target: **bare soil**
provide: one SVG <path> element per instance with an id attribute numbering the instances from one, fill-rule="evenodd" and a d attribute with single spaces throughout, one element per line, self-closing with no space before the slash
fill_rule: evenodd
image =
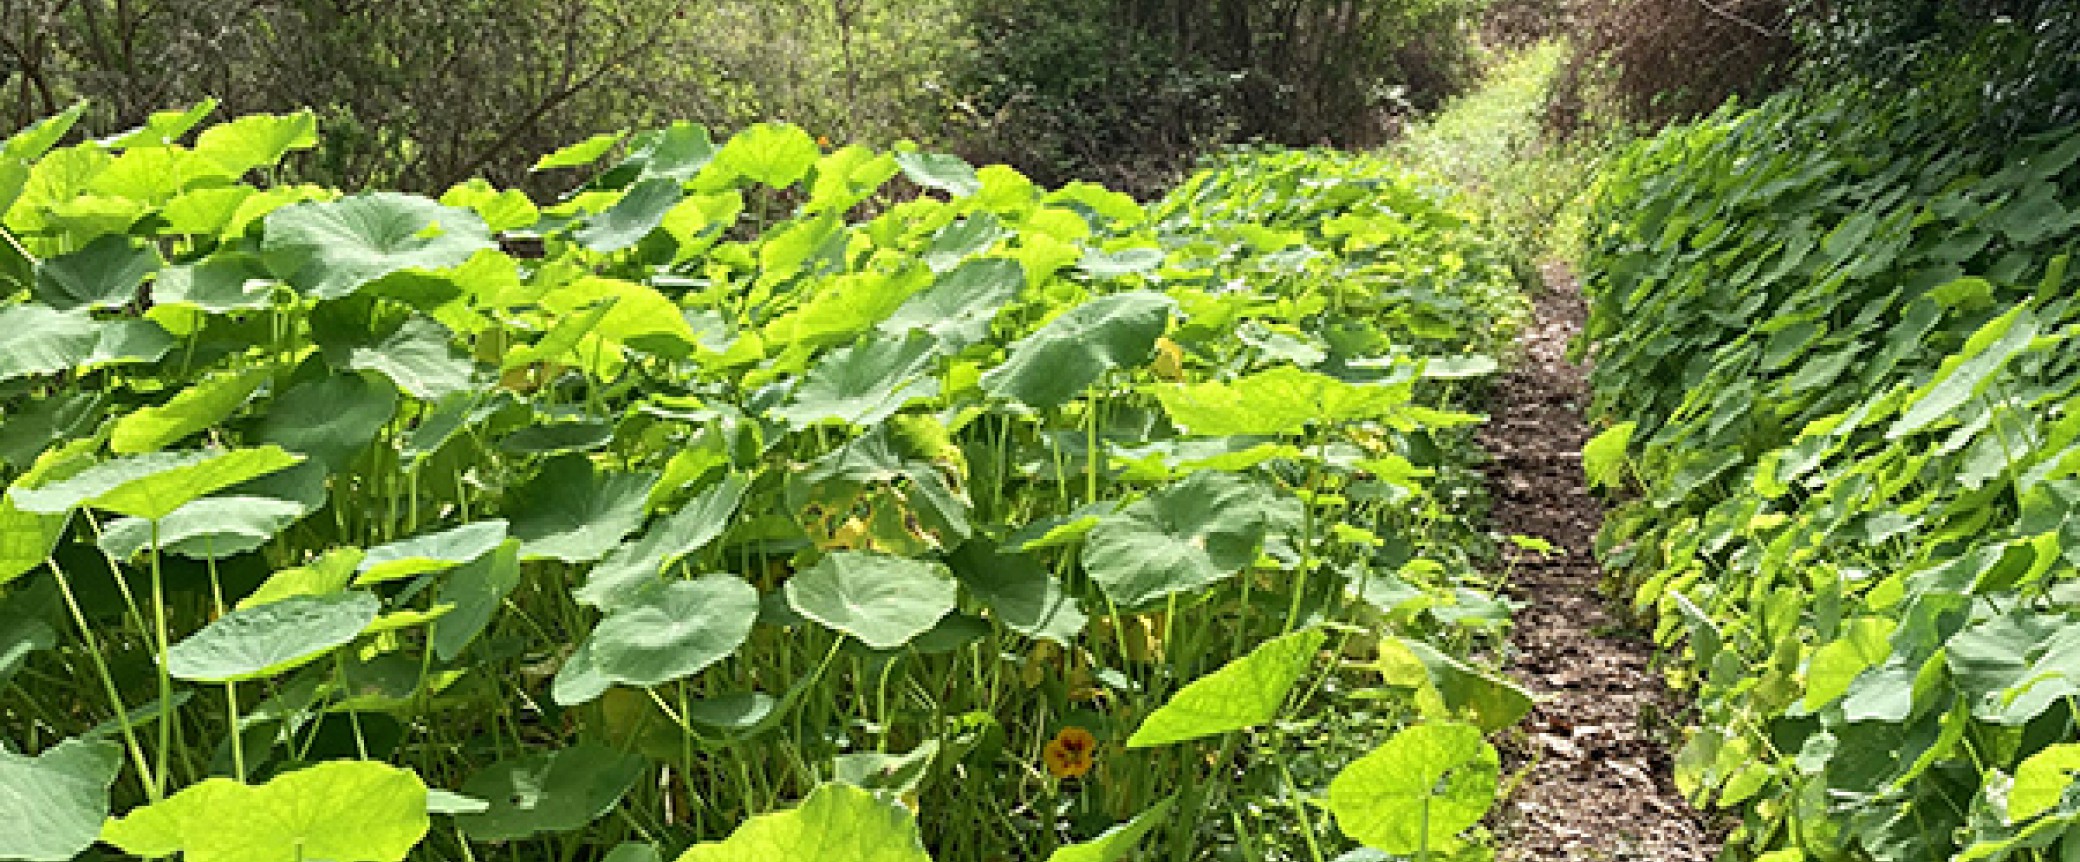
<path id="1" fill-rule="evenodd" d="M 1540 537 L 1557 548 L 1549 557 L 1506 544 L 1510 595 L 1524 604 L 1511 638 L 1511 674 L 1540 699 L 1521 732 L 1503 741 L 1505 777 L 1529 766 L 1528 775 L 1491 818 L 1504 862 L 1611 862 L 1615 860 L 1706 862 L 1720 849 L 1713 831 L 1673 787 L 1671 751 L 1683 707 L 1655 670 L 1653 643 L 1601 589 L 1602 573 L 1593 555 L 1593 540 L 1604 512 L 1585 484 L 1579 454 L 1589 435 L 1582 413 L 1587 403 L 1586 369 L 1566 361 L 1567 344 L 1582 328 L 1586 313 L 1577 282 L 1563 266 L 1547 266 L 1535 321 L 1522 336 L 1522 360 L 1495 391 L 1483 443 L 1495 460 L 1487 470 L 1497 532 Z"/>

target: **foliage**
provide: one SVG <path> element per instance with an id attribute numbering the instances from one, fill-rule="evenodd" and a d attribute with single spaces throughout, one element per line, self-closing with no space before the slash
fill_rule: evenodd
<path id="1" fill-rule="evenodd" d="M 1046 0 L 1019 4 L 978 4 L 971 20 L 978 54 L 955 80 L 966 110 L 959 145 L 981 157 L 1007 159 L 1050 183 L 1090 177 L 1139 194 L 1165 187 L 1197 156 L 1224 143 L 1261 141 L 1289 145 L 1375 146 L 1385 141 L 1399 117 L 1414 109 L 1431 109 L 1471 81 L 1470 35 L 1479 4 L 1465 0 L 1393 0 L 1353 4 L 1326 0 Z"/>
<path id="2" fill-rule="evenodd" d="M 1152 207 L 1088 183 L 1047 190 L 1008 168 L 913 152 L 824 147 L 794 125 L 761 124 L 718 144 L 691 123 L 552 153 L 549 171 L 601 166 L 574 194 L 550 203 L 477 179 L 430 197 L 272 182 L 280 160 L 326 139 L 306 114 L 248 118 L 191 133 L 206 111 L 154 114 L 150 132 L 63 146 L 73 110 L 0 145 L 0 479 L 0 809 L 51 827 L 27 851 L 38 860 L 82 852 L 107 804 L 102 839 L 137 855 L 287 862 L 302 848 L 331 859 L 734 859 L 839 847 L 863 859 L 1118 858 L 1141 843 L 1173 859 L 1349 851 L 1418 799 L 1331 792 L 1339 771 L 1394 738 L 1377 762 L 1472 763 L 1424 839 L 1470 859 L 1492 789 L 1493 753 L 1394 733 L 1520 716 L 1525 694 L 1466 661 L 1509 624 L 1474 565 L 1481 548 L 1468 400 L 1524 310 L 1507 265 L 1467 214 L 1374 157 L 1268 149 L 1225 156 Z M 1074 738 L 1078 768 L 1051 773 L 1042 750 Z M 1323 796 L 1365 830 L 1340 835 L 1310 802 Z"/>
<path id="3" fill-rule="evenodd" d="M 2080 122 L 2080 24 L 2070 4 L 2059 0 L 1990 0 L 1966 4 L 1936 0 L 1801 0 L 1798 34 L 1803 56 L 1801 75 L 1805 80 L 1826 83 L 1849 79 L 1900 92 L 1916 89 L 1959 108 L 1959 123 L 1974 134 L 2011 139 Z"/>
<path id="4" fill-rule="evenodd" d="M 2080 244 L 2080 130 L 2071 127 L 2004 147 L 1957 134 L 1944 105 L 1847 89 L 1786 96 L 1670 131 L 1622 156 L 1601 181 L 1588 253 L 1595 414 L 1618 423 L 1584 454 L 1602 483 L 1626 482 L 1633 500 L 1612 514 L 1601 539 L 1605 557 L 1658 619 L 1657 639 L 1681 648 L 1701 719 L 1676 761 L 1676 781 L 1695 801 L 1743 813 L 1732 842 L 1743 858 L 1838 860 L 2069 859 L 2080 844 L 2080 795 L 2051 762 L 2076 738 L 2080 511 L 2075 511 L 2080 357 L 2068 344 L 2080 315 L 2068 264 Z"/>

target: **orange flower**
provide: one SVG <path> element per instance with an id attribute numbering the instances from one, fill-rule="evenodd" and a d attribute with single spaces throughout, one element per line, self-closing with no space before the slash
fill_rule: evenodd
<path id="1" fill-rule="evenodd" d="M 818 136 L 817 142 L 820 147 L 828 148 L 831 144 L 831 139 L 826 136 Z"/>
<path id="2" fill-rule="evenodd" d="M 1072 726 L 1064 728 L 1044 747 L 1043 758 L 1050 773 L 1058 778 L 1075 778 L 1084 775 L 1092 768 L 1096 745 L 1096 738 L 1086 729 Z"/>

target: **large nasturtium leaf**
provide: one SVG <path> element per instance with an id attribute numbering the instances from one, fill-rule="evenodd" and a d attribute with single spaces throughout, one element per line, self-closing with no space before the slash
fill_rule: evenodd
<path id="1" fill-rule="evenodd" d="M 318 144 L 317 123 L 314 114 L 307 110 L 289 114 L 250 114 L 207 128 L 197 136 L 194 147 L 195 152 L 216 162 L 228 171 L 241 174 L 247 171 L 272 167 L 291 151 L 311 148 Z"/>
<path id="2" fill-rule="evenodd" d="M 974 168 L 958 156 L 915 152 L 898 152 L 895 157 L 902 172 L 907 178 L 921 186 L 946 192 L 956 197 L 971 196 L 981 190 L 981 183 Z"/>
<path id="3" fill-rule="evenodd" d="M 1584 473 L 1591 487 L 1616 488 L 1623 482 L 1627 455 L 1636 426 L 1635 422 L 1622 422 L 1614 425 L 1597 434 L 1584 445 L 1581 455 Z"/>
<path id="4" fill-rule="evenodd" d="M 604 156 L 629 133 L 622 131 L 596 134 L 585 139 L 565 146 L 540 157 L 530 170 L 537 171 L 564 168 L 582 167 L 591 164 Z"/>
<path id="5" fill-rule="evenodd" d="M 1494 802 L 1498 785 L 1499 757 L 1476 727 L 1459 724 L 1428 724 L 1405 728 L 1378 748 L 1350 764 L 1329 783 L 1328 806 L 1342 832 L 1365 845 L 1392 854 L 1405 855 L 1450 847 L 1457 834 L 1479 822 Z"/>
<path id="6" fill-rule="evenodd" d="M 32 758 L 0 749 L 0 860 L 23 860 L 27 862 L 67 862 L 94 843 L 110 810 L 109 790 L 123 763 L 120 748 L 114 744 L 67 740 Z"/>
<path id="7" fill-rule="evenodd" d="M 90 467 L 69 478 L 34 489 L 15 489 L 11 493 L 16 505 L 24 511 L 55 513 L 86 505 L 148 520 L 165 517 L 179 507 L 212 492 L 292 466 L 302 459 L 272 445 L 246 449 L 161 452 L 113 459 Z"/>
<path id="8" fill-rule="evenodd" d="M 911 402 L 937 396 L 940 384 L 932 369 L 938 356 L 936 339 L 927 333 L 913 332 L 905 336 L 881 334 L 869 335 L 857 344 L 836 350 L 812 368 L 796 389 L 791 400 L 771 413 L 798 429 L 834 419 L 862 427 L 879 424 Z"/>
<path id="9" fill-rule="evenodd" d="M 2039 331 L 2039 321 L 2026 305 L 2018 305 L 2007 313 L 1987 323 L 1970 337 L 1960 352 L 1946 360 L 1930 381 L 1910 396 L 1903 414 L 1887 432 L 1888 439 L 1896 439 L 1918 431 L 1943 418 L 1951 415 L 1969 400 L 1983 393 L 1994 374 L 2012 358 L 2029 347 Z"/>
<path id="10" fill-rule="evenodd" d="M 445 326 L 429 318 L 415 315 L 372 342 L 359 344 L 337 343 L 325 344 L 328 361 L 340 368 L 372 371 L 387 377 L 401 390 L 418 398 L 431 401 L 477 389 L 476 370 L 468 356 L 455 346 L 453 335 Z"/>
<path id="11" fill-rule="evenodd" d="M 2006 813 L 2009 822 L 2019 822 L 2057 808 L 2080 777 L 2080 743 L 2067 743 L 2049 746 L 2024 760 L 2016 769 L 2013 783 L 2008 792 Z"/>
<path id="12" fill-rule="evenodd" d="M 33 293 L 37 300 L 59 311 L 118 308 L 136 302 L 142 281 L 164 265 L 156 247 L 136 242 L 127 236 L 110 235 L 98 238 L 79 250 L 43 261 L 37 267 Z"/>
<path id="13" fill-rule="evenodd" d="M 241 309 L 265 308 L 270 302 L 275 284 L 259 259 L 249 254 L 220 251 L 201 261 L 170 266 L 160 270 L 155 279 L 152 293 L 155 305 L 188 305 L 216 315 Z"/>
<path id="14" fill-rule="evenodd" d="M 67 528 L 71 517 L 70 510 L 53 514 L 22 510 L 10 493 L 0 500 L 0 586 L 44 564 Z M 28 471 L 16 478 L 9 490 L 31 488 L 55 479 L 66 478 L 92 465 L 92 441 L 79 441 L 70 445 L 54 449 L 40 456 Z"/>
<path id="15" fill-rule="evenodd" d="M 300 382 L 274 397 L 259 427 L 257 438 L 309 456 L 335 472 L 345 469 L 368 446 L 395 415 L 398 391 L 387 380 L 360 373 L 337 373 Z"/>
<path id="16" fill-rule="evenodd" d="M 979 537 L 962 544 L 947 561 L 971 595 L 989 609 L 992 618 L 1012 630 L 1031 638 L 1050 640 L 1065 646 L 1073 644 L 1089 620 L 1075 598 L 1065 591 L 1059 579 L 1035 558 L 1022 553 L 1008 552 Z"/>
<path id="17" fill-rule="evenodd" d="M 1388 684 L 1415 689 L 1415 704 L 1422 714 L 1432 717 L 1470 720 L 1485 731 L 1496 732 L 1515 725 L 1535 706 L 1532 696 L 1511 680 L 1479 670 L 1422 641 L 1411 638 L 1392 637 L 1381 640 L 1379 669 Z"/>
<path id="18" fill-rule="evenodd" d="M 582 743 L 573 747 L 500 761 L 472 775 L 461 788 L 462 794 L 489 801 L 489 808 L 481 813 L 456 816 L 455 823 L 465 834 L 479 841 L 512 841 L 540 834 L 553 834 L 583 828 L 612 809 L 644 773 L 646 765 L 641 756 L 590 743 Z"/>
<path id="19" fill-rule="evenodd" d="M 1279 502 L 1265 486 L 1241 476 L 1203 470 L 1101 519 L 1086 537 L 1081 560 L 1087 572 L 1113 600 L 1123 607 L 1139 607 L 1171 594 L 1198 590 L 1229 577 L 1253 563 Z"/>
<path id="20" fill-rule="evenodd" d="M 1177 303 L 1165 295 L 1144 290 L 1103 296 L 1066 311 L 1012 346 L 1006 361 L 981 376 L 981 387 L 992 396 L 1015 400 L 1040 410 L 1060 406 L 1075 398 L 1109 370 L 1141 365 L 1150 359 Z"/>
<path id="21" fill-rule="evenodd" d="M 256 549 L 310 512 L 312 507 L 301 501 L 254 495 L 206 497 L 185 504 L 158 521 L 156 538 L 162 551 L 196 559 L 223 559 Z M 137 518 L 122 518 L 105 525 L 98 545 L 116 559 L 127 559 L 150 548 L 154 539 L 153 522 Z"/>
<path id="22" fill-rule="evenodd" d="M 1143 721 L 1126 743 L 1129 748 L 1160 746 L 1252 727 L 1274 720 L 1292 689 L 1317 658 L 1327 637 L 1319 629 L 1305 629 L 1267 641 L 1242 657 L 1186 685 Z"/>
<path id="23" fill-rule="evenodd" d="M 647 495 L 657 476 L 649 473 L 597 473 L 588 457 L 574 454 L 559 456 L 546 463 L 536 477 L 514 492 L 519 503 L 511 510 L 511 535 L 521 539 L 524 559 L 548 558 L 577 563 L 597 561 L 642 525 Z"/>
<path id="24" fill-rule="evenodd" d="M 589 319 L 589 326 L 570 337 L 573 345 L 588 332 L 598 337 L 645 352 L 668 357 L 687 357 L 699 346 L 698 338 L 677 304 L 653 288 L 632 282 L 600 277 L 585 277 L 561 286 L 543 297 L 541 306 L 568 319 L 584 311 L 595 311 L 603 303 L 611 301 L 611 306 Z M 556 359 L 551 355 L 543 355 L 542 359 Z"/>
<path id="25" fill-rule="evenodd" d="M 1175 797 L 1167 797 L 1128 821 L 1111 829 L 1087 842 L 1062 846 L 1049 855 L 1047 862 L 1115 862 L 1128 856 L 1147 835 L 1168 818 L 1175 804 Z"/>
<path id="26" fill-rule="evenodd" d="M 735 652 L 749 635 L 759 611 L 759 592 L 737 576 L 710 575 L 688 581 L 676 581 L 653 586 L 605 617 L 566 662 L 556 678 L 553 693 L 559 704 L 572 705 L 592 701 L 615 683 L 648 687 L 691 676 Z"/>
<path id="27" fill-rule="evenodd" d="M 1813 653 L 1806 672 L 1806 690 L 1801 702 L 1806 711 L 1814 711 L 1847 693 L 1853 681 L 1866 670 L 1885 661 L 1893 653 L 1889 638 L 1898 625 L 1892 620 L 1880 617 L 1859 617 L 1845 622 L 1837 639 L 1822 646 Z"/>
<path id="28" fill-rule="evenodd" d="M 857 639 L 875 649 L 896 649 L 934 627 L 939 620 L 954 609 L 957 597 L 956 582 L 943 566 L 913 559 L 859 551 L 837 551 L 826 556 L 812 568 L 789 579 L 784 588 L 789 606 L 802 616 Z"/>
<path id="29" fill-rule="evenodd" d="M 610 612 L 622 606 L 657 580 L 659 574 L 673 563 L 711 543 L 725 531 L 750 483 L 742 474 L 731 474 L 688 501 L 681 509 L 650 527 L 641 537 L 617 547 L 591 569 L 586 583 L 572 594 L 579 601 Z"/>
<path id="30" fill-rule="evenodd" d="M 484 221 L 471 210 L 448 207 L 418 196 L 380 192 L 347 197 L 336 201 L 298 203 L 267 214 L 262 250 L 270 268 L 301 293 L 321 299 L 340 298 L 383 276 L 405 270 L 437 270 L 460 266 L 478 251 L 494 246 Z"/>
<path id="31" fill-rule="evenodd" d="M 777 188 L 790 186 L 804 178 L 821 155 L 821 150 L 807 132 L 791 124 L 769 122 L 754 125 L 733 136 L 715 155 L 714 162 L 739 176 Z"/>
<path id="32" fill-rule="evenodd" d="M 1004 258 L 971 259 L 938 277 L 931 287 L 909 298 L 892 315 L 877 324 L 882 331 L 898 333 L 921 329 L 937 338 L 942 351 L 954 352 L 988 339 L 991 324 L 998 312 L 1024 291 L 1026 279 L 1022 266 L 1015 260 Z"/>
<path id="33" fill-rule="evenodd" d="M 256 368 L 250 370 L 214 375 L 181 390 L 164 404 L 143 408 L 118 420 L 112 432 L 110 447 L 116 454 L 139 454 L 157 450 L 218 423 L 236 411 L 269 376 L 267 369 Z"/>
<path id="34" fill-rule="evenodd" d="M 273 676 L 315 660 L 352 641 L 381 613 L 381 601 L 373 594 L 358 591 L 319 596 L 299 596 L 230 612 L 167 649 L 167 671 L 176 678 L 202 682 L 232 682 Z"/>
<path id="35" fill-rule="evenodd" d="M 70 371 L 93 355 L 103 335 L 103 325 L 82 312 L 66 313 L 38 304 L 19 304 L 0 309 L 0 332 L 7 332 L 10 337 L 0 340 L 0 382 L 20 377 Z"/>
<path id="36" fill-rule="evenodd" d="M 630 188 L 620 200 L 573 232 L 572 237 L 586 248 L 600 252 L 613 252 L 635 245 L 662 223 L 666 215 L 685 196 L 681 182 L 672 178 L 658 177 L 640 181 Z"/>
<path id="37" fill-rule="evenodd" d="M 1391 417 L 1411 402 L 1413 389 L 1407 384 L 1354 384 L 1289 365 L 1281 366 L 1227 382 L 1159 385 L 1155 391 L 1167 414 L 1183 431 L 1203 436 L 1299 434 L 1312 422 L 1330 423 Z"/>
<path id="38" fill-rule="evenodd" d="M 356 583 L 364 585 L 400 579 L 428 572 L 445 570 L 477 560 L 498 547 L 507 537 L 507 523 L 501 519 L 490 519 L 461 525 L 450 529 L 422 534 L 368 549 L 361 562 Z"/>
<path id="39" fill-rule="evenodd" d="M 679 857 L 677 862 L 767 862 L 771 860 L 815 859 L 819 862 L 931 862 L 911 812 L 850 784 L 826 783 L 814 788 L 798 808 L 756 816 L 741 824 L 725 841 L 696 844 Z"/>
<path id="40" fill-rule="evenodd" d="M 452 661 L 486 629 L 506 597 L 520 583 L 519 541 L 507 538 L 496 549 L 448 573 L 440 588 L 435 604 L 452 606 L 452 610 L 433 623 L 432 644 L 436 654 L 444 661 Z"/>
<path id="41" fill-rule="evenodd" d="M 161 859 L 179 852 L 186 862 L 399 862 L 429 831 L 428 789 L 412 771 L 372 761 L 331 761 L 282 775 L 255 787 L 225 778 L 211 778 L 105 824 L 101 839 L 131 855 Z"/>

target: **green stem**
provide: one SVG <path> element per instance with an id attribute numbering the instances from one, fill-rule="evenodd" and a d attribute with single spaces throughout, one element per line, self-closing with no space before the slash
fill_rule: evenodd
<path id="1" fill-rule="evenodd" d="M 128 750 L 138 773 L 138 779 L 150 802 L 163 800 L 163 792 L 150 778 L 151 772 L 148 761 L 126 707 L 107 665 L 104 651 L 82 611 L 68 577 L 53 558 L 46 558 L 46 564 L 54 573 L 69 612 L 87 648 L 87 653 L 95 668 L 113 708 Z M 162 721 L 168 704 L 162 700 Z"/>

